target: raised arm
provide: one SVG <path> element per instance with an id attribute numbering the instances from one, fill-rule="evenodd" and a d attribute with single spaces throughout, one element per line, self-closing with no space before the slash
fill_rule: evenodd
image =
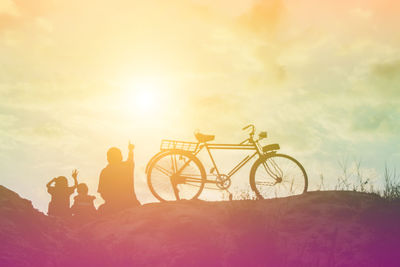
<path id="1" fill-rule="evenodd" d="M 130 141 L 128 146 L 129 152 L 127 162 L 134 163 L 133 156 L 134 145 L 133 145 Z"/>
<path id="2" fill-rule="evenodd" d="M 72 173 L 72 176 L 74 180 L 74 186 L 72 187 L 76 188 L 78 186 L 77 175 L 78 177 L 78 172 L 75 168 Z"/>
<path id="3" fill-rule="evenodd" d="M 51 185 L 54 181 L 55 183 L 56 178 L 53 178 L 53 179 L 49 181 L 46 185 L 47 188 L 51 187 Z"/>

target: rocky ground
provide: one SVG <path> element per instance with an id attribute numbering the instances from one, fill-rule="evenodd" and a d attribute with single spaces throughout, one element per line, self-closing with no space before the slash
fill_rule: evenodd
<path id="1" fill-rule="evenodd" d="M 155 203 L 124 211 L 112 216 L 99 218 L 82 226 L 74 222 L 67 222 L 48 217 L 33 208 L 30 201 L 20 198 L 18 194 L 0 185 L 0 266 L 298 266 L 400 266 L 399 254 L 400 228 L 400 202 L 388 202 L 373 194 L 334 191 L 312 192 L 299 196 L 269 200 L 247 200 L 224 202 L 185 201 L 170 203 Z"/>

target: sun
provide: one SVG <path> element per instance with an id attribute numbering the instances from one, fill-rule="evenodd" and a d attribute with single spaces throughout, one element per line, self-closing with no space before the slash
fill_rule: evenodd
<path id="1" fill-rule="evenodd" d="M 156 76 L 141 76 L 139 77 L 134 77 L 125 82 L 122 87 L 124 92 L 122 96 L 123 98 L 123 102 L 127 104 L 125 106 L 129 107 L 130 112 L 138 115 L 147 117 L 158 112 L 162 104 L 163 95 L 166 88 L 164 84 L 161 79 Z"/>
<path id="2" fill-rule="evenodd" d="M 158 98 L 157 93 L 153 90 L 151 90 L 144 88 L 135 93 L 135 99 L 136 107 L 137 107 L 139 111 L 146 112 L 150 112 L 154 111 L 157 107 Z"/>

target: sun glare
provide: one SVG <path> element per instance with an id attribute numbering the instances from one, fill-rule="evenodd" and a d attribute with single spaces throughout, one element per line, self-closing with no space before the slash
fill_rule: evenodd
<path id="1" fill-rule="evenodd" d="M 156 77 L 135 77 L 135 78 L 126 83 L 124 87 L 126 93 L 123 100 L 128 101 L 131 112 L 138 113 L 142 116 L 148 114 L 146 115 L 150 115 L 156 113 L 160 107 L 162 103 L 161 102 L 163 92 L 165 89 L 165 85 Z"/>
<path id="2" fill-rule="evenodd" d="M 157 104 L 158 98 L 155 92 L 151 90 L 145 89 L 143 89 L 136 93 L 135 98 L 136 105 L 139 110 L 143 112 L 145 111 L 148 112 L 154 111 L 157 108 Z"/>

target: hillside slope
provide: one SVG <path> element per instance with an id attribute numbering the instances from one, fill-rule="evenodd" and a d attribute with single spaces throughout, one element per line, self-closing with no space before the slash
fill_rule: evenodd
<path id="1" fill-rule="evenodd" d="M 374 195 L 352 192 L 311 192 L 301 196 L 269 200 L 220 202 L 186 201 L 171 203 L 159 203 L 147 204 L 139 208 L 131 209 L 109 217 L 100 218 L 85 225 L 77 226 L 70 222 L 63 222 L 46 216 L 34 209 L 29 201 L 21 198 L 13 192 L 0 185 L 0 266 L 192 266 L 399 266 L 397 257 L 400 237 L 400 202 L 389 203 Z"/>

